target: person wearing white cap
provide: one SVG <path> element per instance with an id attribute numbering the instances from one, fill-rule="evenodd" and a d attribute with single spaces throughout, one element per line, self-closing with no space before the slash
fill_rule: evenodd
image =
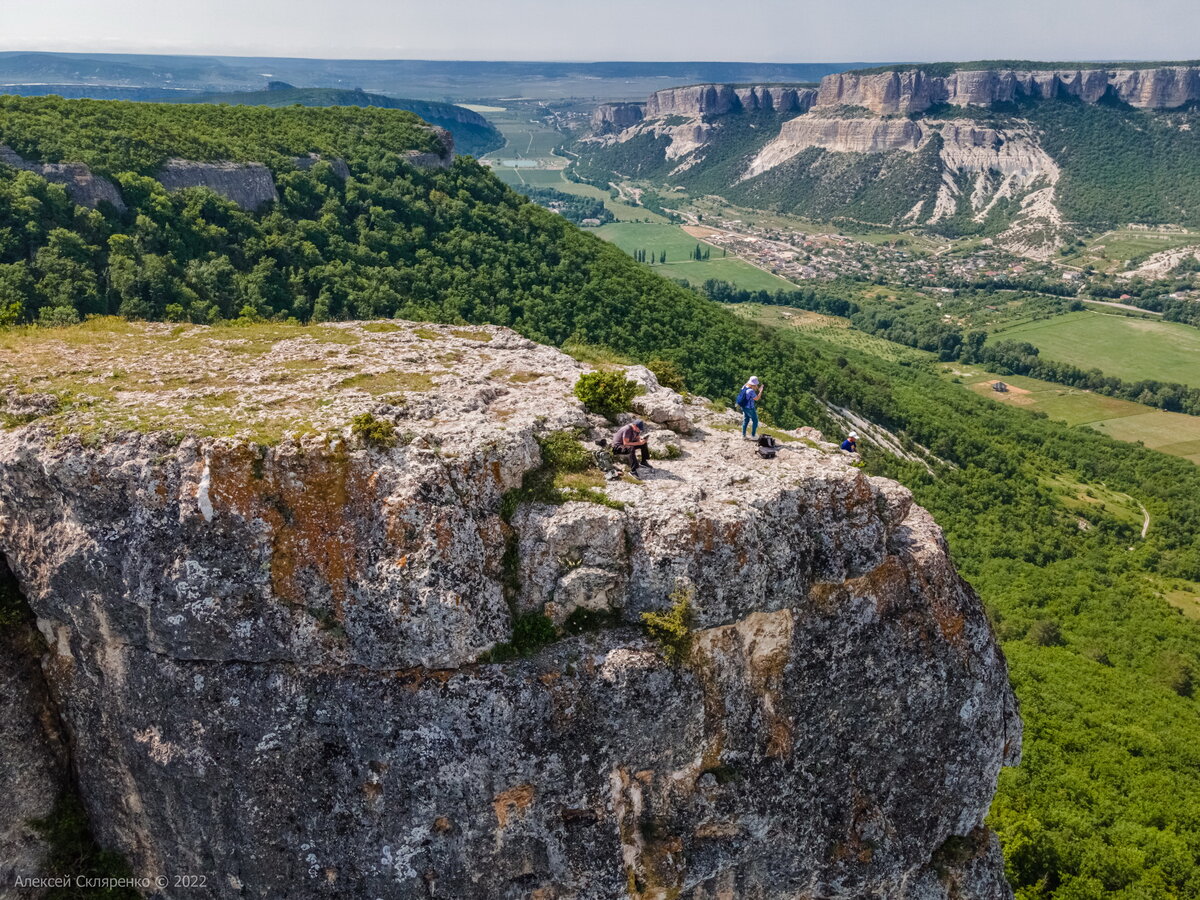
<path id="1" fill-rule="evenodd" d="M 840 448 L 845 451 L 852 453 L 856 453 L 858 436 L 856 432 L 851 431 L 847 437 L 842 443 Z"/>
<path id="2" fill-rule="evenodd" d="M 742 436 L 746 438 L 747 426 L 752 425 L 750 437 L 755 439 L 759 422 L 756 407 L 761 398 L 764 387 L 757 376 L 752 376 L 738 394 L 735 403 L 743 412 Z"/>

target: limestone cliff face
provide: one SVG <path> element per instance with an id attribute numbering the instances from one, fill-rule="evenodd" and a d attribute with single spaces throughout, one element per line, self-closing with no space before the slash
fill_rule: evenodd
<path id="1" fill-rule="evenodd" d="M 1150 69 L 996 70 L 957 71 L 945 76 L 930 75 L 920 69 L 867 74 L 845 73 L 830 75 L 822 79 L 816 107 L 861 106 L 881 115 L 905 115 L 926 110 L 939 103 L 963 106 L 1009 102 L 1022 97 L 1049 99 L 1059 97 L 1077 97 L 1088 103 L 1096 103 L 1111 90 L 1117 98 L 1136 107 L 1154 109 L 1175 108 L 1200 98 L 1200 68 L 1188 66 L 1168 66 Z"/>
<path id="2" fill-rule="evenodd" d="M 639 103 L 615 102 L 601 104 L 593 112 L 591 119 L 592 130 L 598 134 L 605 134 L 622 130 L 638 123 L 644 118 L 645 104 Z"/>
<path id="3" fill-rule="evenodd" d="M 644 118 L 675 116 L 691 117 L 724 115 L 743 110 L 786 112 L 805 112 L 816 100 L 817 90 L 783 85 L 762 85 L 746 86 L 723 84 L 703 84 L 660 90 L 651 95 L 644 106 Z"/>
<path id="4" fill-rule="evenodd" d="M 87 166 L 81 163 L 36 163 L 27 161 L 9 147 L 0 144 L 0 163 L 40 175 L 48 181 L 64 185 L 68 195 L 75 204 L 92 209 L 105 202 L 122 211 L 126 208 L 119 191 L 114 183 L 105 178 L 94 175 Z"/>
<path id="5" fill-rule="evenodd" d="M 783 85 L 745 85 L 707 84 L 668 89 L 656 92 L 644 104 L 624 103 L 603 104 L 593 112 L 591 134 L 583 139 L 585 143 L 605 145 L 624 142 L 644 136 L 667 140 L 663 153 L 667 160 L 679 160 L 683 169 L 700 161 L 694 155 L 719 137 L 722 126 L 721 117 L 745 112 L 793 115 L 806 112 L 816 100 L 816 89 Z"/>
<path id="6" fill-rule="evenodd" d="M 267 204 L 278 200 L 274 179 L 270 169 L 260 163 L 202 162 L 174 159 L 169 161 L 156 173 L 156 178 L 169 190 L 177 190 L 199 187 L 206 188 L 248 210 L 256 211 Z"/>
<path id="7" fill-rule="evenodd" d="M 65 748 L 39 663 L 42 646 L 32 622 L 5 622 L 0 631 L 0 782 L 5 788 L 0 794 L 0 884 L 5 897 L 18 878 L 35 878 L 43 874 L 49 847 L 34 823 L 50 816 L 67 782 Z M 16 590 L 7 565 L 0 559 L 0 593 Z"/>
<path id="8" fill-rule="evenodd" d="M 765 146 L 752 160 L 745 174 L 749 178 L 775 167 L 806 149 L 817 147 L 834 152 L 850 153 L 915 152 L 937 134 L 942 140 L 941 158 L 950 172 L 976 174 L 997 173 L 1005 179 L 1016 178 L 1014 189 L 1025 187 L 1041 179 L 1054 183 L 1058 177 L 1058 167 L 1028 130 L 1020 128 L 992 129 L 967 120 L 852 118 L 821 118 L 814 113 L 786 121 L 777 138 Z"/>
<path id="9" fill-rule="evenodd" d="M 504 503 L 542 461 L 537 437 L 566 430 L 592 437 L 612 427 L 583 410 L 570 391 L 586 366 L 499 328 L 471 330 L 392 323 L 297 329 L 264 350 L 197 326 L 185 334 L 146 325 L 119 394 L 0 433 L 0 551 L 14 570 L 50 648 L 43 665 L 73 746 L 80 791 L 101 841 L 124 852 L 138 874 L 209 873 L 211 897 L 552 898 L 1008 898 L 996 842 L 982 827 L 1000 767 L 1017 759 L 1021 729 L 1003 661 L 976 596 L 954 571 L 938 526 L 898 484 L 865 476 L 827 445 L 790 442 L 775 461 L 761 461 L 722 414 L 661 388 L 645 369 L 630 373 L 648 388 L 637 407 L 658 422 L 651 442 L 680 450 L 643 483 L 599 482 L 608 502 Z M 561 626 L 577 608 L 608 614 L 600 630 L 559 637 L 529 659 L 487 664 L 480 655 L 513 636 L 514 616 L 542 613 Z M 691 654 L 673 666 L 639 627 L 642 612 L 663 611 L 687 594 L 694 610 Z M 395 447 L 369 449 L 344 425 L 366 410 L 398 428 Z M 47 363 L 84 371 L 111 350 L 103 337 L 49 354 Z M 99 441 L 72 438 L 117 413 L 152 424 Z M 197 415 L 209 390 L 232 420 L 223 437 Z M 274 416 L 289 423 L 281 441 L 264 447 L 235 430 L 267 427 Z"/>

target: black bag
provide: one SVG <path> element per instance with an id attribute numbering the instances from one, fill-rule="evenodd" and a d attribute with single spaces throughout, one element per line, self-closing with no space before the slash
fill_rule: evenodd
<path id="1" fill-rule="evenodd" d="M 761 446 L 757 448 L 757 452 L 760 457 L 764 459 L 775 459 L 777 452 L 774 448 L 770 448 Z"/>
<path id="2" fill-rule="evenodd" d="M 758 438 L 757 452 L 761 459 L 772 459 L 776 457 L 778 445 L 774 438 L 770 436 L 765 435 Z"/>

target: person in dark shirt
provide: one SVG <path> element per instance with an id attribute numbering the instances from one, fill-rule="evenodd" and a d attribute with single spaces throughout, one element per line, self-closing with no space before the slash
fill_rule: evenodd
<path id="1" fill-rule="evenodd" d="M 858 436 L 855 432 L 850 432 L 846 439 L 842 443 L 839 447 L 843 450 L 852 453 L 856 453 Z"/>
<path id="2" fill-rule="evenodd" d="M 649 462 L 649 450 L 647 441 L 644 435 L 646 430 L 644 421 L 638 420 L 624 426 L 617 431 L 612 438 L 612 451 L 614 455 L 627 455 L 630 461 L 631 473 L 636 476 L 640 468 L 653 469 Z"/>

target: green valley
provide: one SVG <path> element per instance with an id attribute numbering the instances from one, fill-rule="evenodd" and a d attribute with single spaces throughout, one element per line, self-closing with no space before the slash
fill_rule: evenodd
<path id="1" fill-rule="evenodd" d="M 1164 412 L 1013 378 L 1013 397 L 995 397 L 979 384 L 993 371 L 985 352 L 999 338 L 1055 340 L 1053 354 L 1071 352 L 1076 324 L 1097 328 L 1083 364 L 1130 355 L 1129 374 L 1180 372 L 1191 346 L 1182 336 L 1161 366 L 1152 360 L 1165 334 L 1191 335 L 1190 327 L 1071 311 L 1073 299 L 1035 288 L 997 288 L 990 268 L 950 273 L 961 285 L 889 285 L 878 270 L 908 271 L 944 247 L 932 239 L 916 248 L 874 245 L 859 277 L 793 284 L 667 223 L 617 222 L 592 234 L 529 202 L 500 180 L 550 179 L 549 144 L 513 118 L 494 120 L 534 167 L 492 167 L 461 157 L 446 167 L 414 165 L 406 150 L 430 151 L 435 140 L 414 115 L 393 109 L 228 107 L 0 99 L 0 139 L 33 160 L 85 162 L 114 180 L 128 209 L 76 207 L 63 188 L 27 171 L 0 165 L 0 317 L 4 345 L 52 353 L 54 339 L 88 341 L 88 329 L 122 327 L 108 317 L 219 325 L 219 337 L 249 353 L 266 352 L 275 328 L 296 339 L 330 321 L 403 318 L 459 326 L 492 323 L 593 358 L 628 358 L 676 376 L 687 391 L 726 405 L 751 371 L 768 383 L 762 415 L 776 429 L 814 426 L 832 438 L 846 431 L 845 408 L 933 461 L 928 467 L 863 441 L 864 472 L 901 480 L 944 530 L 955 565 L 979 594 L 1008 658 L 1025 725 L 1023 763 L 1002 773 L 990 820 L 1004 847 L 1007 874 L 1020 900 L 1200 896 L 1200 629 L 1186 616 L 1200 573 L 1200 442 Z M 270 167 L 279 199 L 253 213 L 200 186 L 171 192 L 153 177 L 165 158 L 255 161 Z M 118 402 L 124 372 L 87 374 L 102 382 L 36 384 L 37 373 L 6 372 L 15 393 L 45 392 L 53 402 L 4 420 L 10 430 L 88 402 L 91 388 Z M 482 807 L 514 825 L 535 799 L 531 789 L 497 786 Z M 802 249 L 812 269 L 855 250 L 825 233 Z M 865 182 L 855 204 L 896 187 L 895 210 L 910 172 L 897 170 L 891 180 Z M 410 448 L 422 464 L 452 473 L 458 467 L 433 444 Z M 263 502 L 263 512 L 290 527 L 294 510 L 281 495 Z M 345 160 L 348 178 L 326 162 L 298 169 L 294 158 L 310 152 Z M 636 821 L 642 839 L 661 848 L 667 822 Z M 771 300 L 776 290 L 796 292 L 773 299 L 846 312 L 831 320 Z M 196 461 L 196 498 L 211 479 L 208 459 Z M 216 411 L 204 410 L 202 427 L 236 429 Z M 592 824 L 589 810 L 572 810 L 563 827 Z M 705 771 L 714 784 L 739 777 L 733 767 Z M 988 337 L 984 327 L 1041 316 Z M 640 249 L 660 256 L 652 267 L 629 257 Z M 1139 429 L 1155 436 L 1143 447 L 1127 441 Z M 251 484 L 264 476 L 253 458 L 245 464 Z M 264 444 L 286 440 L 275 430 L 257 436 Z M 802 754 L 771 764 L 803 768 Z M 150 730 L 144 743 L 167 753 Z M 460 826 L 431 824 L 439 835 Z M 400 514 L 387 528 L 408 528 Z"/>

